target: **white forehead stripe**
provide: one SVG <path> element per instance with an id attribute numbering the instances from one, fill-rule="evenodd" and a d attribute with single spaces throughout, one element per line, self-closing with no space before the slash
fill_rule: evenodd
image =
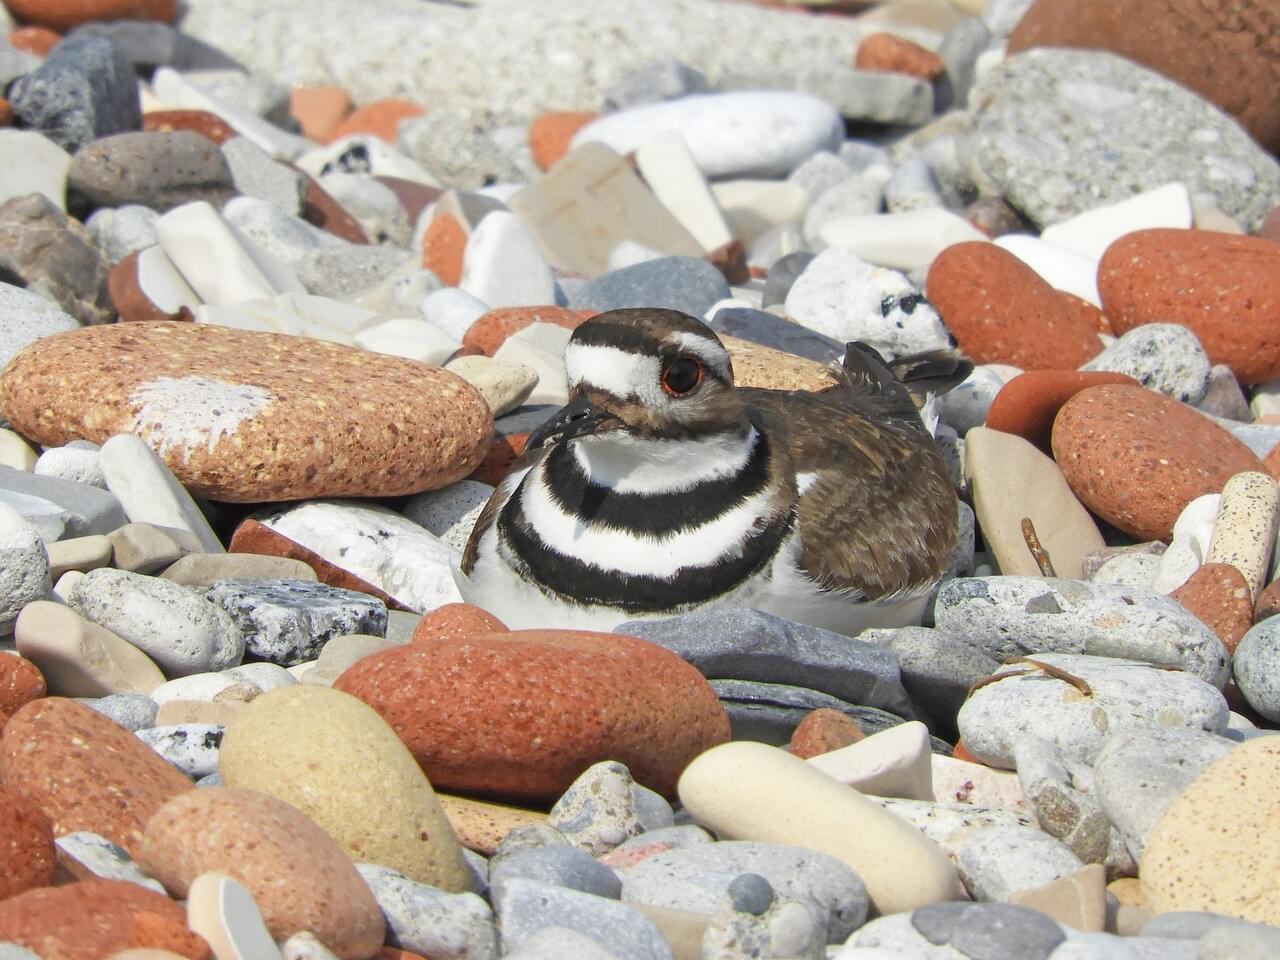
<path id="1" fill-rule="evenodd" d="M 722 379 L 729 380 L 729 366 L 727 352 L 721 347 L 704 336 L 688 332 L 682 332 L 671 338 L 680 345 L 682 351 L 698 358 L 708 367 L 715 371 Z"/>
<path id="2" fill-rule="evenodd" d="M 656 404 L 662 401 L 660 382 L 660 363 L 657 357 L 628 352 L 612 346 L 588 345 L 570 342 L 564 351 L 568 385 L 571 390 L 580 385 L 597 388 L 620 398 L 634 395 L 641 403 Z"/>

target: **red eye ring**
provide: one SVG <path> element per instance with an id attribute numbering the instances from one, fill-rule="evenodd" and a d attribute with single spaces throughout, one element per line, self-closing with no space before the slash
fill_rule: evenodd
<path id="1" fill-rule="evenodd" d="M 704 369 L 702 363 L 692 357 L 677 357 L 663 369 L 661 380 L 662 387 L 667 394 L 677 397 L 687 396 L 696 390 L 704 380 Z"/>

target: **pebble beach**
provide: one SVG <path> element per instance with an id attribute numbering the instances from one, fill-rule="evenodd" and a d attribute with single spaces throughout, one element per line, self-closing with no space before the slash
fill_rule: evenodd
<path id="1" fill-rule="evenodd" d="M 1280 18 L 1274 0 L 1186 3 L 1163 0 L 311 0 L 5 0 L 0 5 L 0 960 L 1250 960 L 1280 956 Z M 458 592 L 458 565 L 482 509 L 537 429 L 570 400 L 564 355 L 574 328 L 600 313 L 634 306 L 676 310 L 704 321 L 726 346 L 738 387 L 831 391 L 847 341 L 864 341 L 888 360 L 953 348 L 973 362 L 972 374 L 923 409 L 958 495 L 959 540 L 920 624 L 850 636 L 733 606 L 631 620 L 604 634 L 552 623 L 516 630 Z"/>

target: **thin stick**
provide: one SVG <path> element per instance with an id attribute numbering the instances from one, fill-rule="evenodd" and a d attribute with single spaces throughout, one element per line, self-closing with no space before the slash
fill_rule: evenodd
<path id="1" fill-rule="evenodd" d="M 1028 548 L 1034 559 L 1043 577 L 1054 578 L 1056 574 L 1049 555 L 1040 542 L 1031 517 L 1022 517 L 1021 522 L 1021 531 Z"/>

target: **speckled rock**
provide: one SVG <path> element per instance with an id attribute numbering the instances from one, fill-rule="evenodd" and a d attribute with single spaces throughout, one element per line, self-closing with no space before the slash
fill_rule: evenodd
<path id="1" fill-rule="evenodd" d="M 137 432 L 152 445 L 193 494 L 221 500 L 254 502 L 333 495 L 387 496 L 435 488 L 466 476 L 481 462 L 493 424 L 488 408 L 477 391 L 460 378 L 422 364 L 315 340 L 204 325 L 162 322 L 85 328 L 74 335 L 35 343 L 12 362 L 0 388 L 0 410 L 23 434 L 45 445 L 59 445 L 81 436 L 99 443 L 118 432 Z"/>
<path id="2" fill-rule="evenodd" d="M 374 711 L 349 695 L 322 687 L 301 684 L 262 695 L 237 715 L 224 737 L 219 768 L 225 785 L 267 792 L 297 807 L 318 823 L 355 859 L 373 862 L 396 870 L 409 878 L 453 893 L 470 889 L 471 879 L 453 832 L 426 777 L 396 734 Z"/>
<path id="3" fill-rule="evenodd" d="M 1088 371 L 1108 371 L 1129 375 L 1146 388 L 1155 390 L 1182 402 L 1194 405 L 1200 402 L 1208 389 L 1211 363 L 1195 334 L 1185 326 L 1174 323 L 1151 323 L 1128 331 L 1082 368 Z"/>
<path id="4" fill-rule="evenodd" d="M 0 878 L 0 902 L 34 888 L 52 885 L 56 860 L 52 825 L 38 804 L 20 791 L 6 786 L 0 786 L 0 855 L 3 855 L 6 867 Z"/>
<path id="5" fill-rule="evenodd" d="M 462 960 L 493 960 L 497 955 L 497 936 L 490 907 L 485 900 L 473 893 L 450 894 L 432 886 L 411 880 L 388 868 L 368 863 L 358 863 L 357 868 L 374 895 L 383 914 L 387 928 L 386 947 L 377 955 L 380 960 L 412 960 L 416 957 L 456 957 Z"/>
<path id="6" fill-rule="evenodd" d="M 990 243 L 968 242 L 951 245 L 935 259 L 929 269 L 925 292 L 966 355 L 979 363 L 1007 363 L 1026 369 L 1072 370 L 1101 352 L 1102 347 L 1091 324 L 1070 309 L 1062 295 L 1012 254 Z"/>
<path id="7" fill-rule="evenodd" d="M 301 930 L 310 930 L 343 960 L 365 960 L 376 953 L 385 935 L 384 920 L 370 891 L 345 853 L 323 829 L 296 808 L 272 796 L 252 790 L 213 787 L 190 791 L 167 802 L 148 820 L 138 863 L 177 897 L 185 897 L 194 879 L 213 870 L 240 881 L 252 894 L 274 939 L 282 940 Z"/>
<path id="8" fill-rule="evenodd" d="M 1257 237 L 1234 236 L 1213 231 L 1154 229 L 1131 232 L 1109 246 L 1098 266 L 1098 283 L 1104 311 L 1118 333 L 1123 334 L 1141 325 L 1174 323 L 1185 326 L 1195 333 L 1213 363 L 1227 364 L 1244 384 L 1264 382 L 1280 376 L 1280 337 L 1266 319 L 1280 309 L 1280 243 Z"/>
<path id="9" fill-rule="evenodd" d="M 849 716 L 832 708 L 818 708 L 809 713 L 793 731 L 787 750 L 794 755 L 806 759 L 848 746 L 863 739 L 865 734 Z"/>
<path id="10" fill-rule="evenodd" d="M 1234 652 L 1241 639 L 1253 624 L 1253 606 L 1249 584 L 1235 567 L 1225 563 L 1205 563 L 1191 575 L 1185 583 L 1170 593 L 1169 597 L 1179 603 L 1214 631 L 1230 654 Z"/>
<path id="11" fill-rule="evenodd" d="M 363 658 L 339 678 L 334 686 L 372 705 L 401 737 L 437 788 L 526 799 L 555 799 L 590 763 L 609 758 L 625 763 L 637 781 L 669 795 L 682 768 L 699 752 L 728 738 L 728 721 L 714 693 L 695 669 L 656 645 L 630 637 L 575 631 L 528 630 L 418 643 Z"/>
<path id="12" fill-rule="evenodd" d="M 11 714 L 27 703 L 40 698 L 46 694 L 46 681 L 38 667 L 31 661 L 21 656 L 0 653 L 0 709 L 6 713 Z"/>
<path id="13" fill-rule="evenodd" d="M 1063 405 L 1055 421 L 1052 440 L 1054 456 L 1076 495 L 1099 516 L 1140 540 L 1169 540 L 1175 518 L 1190 501 L 1203 494 L 1219 492 L 1230 477 L 1239 472 L 1264 470 L 1260 460 L 1240 441 L 1193 409 L 1152 391 L 1124 385 L 1104 385 L 1084 390 Z"/>
<path id="14" fill-rule="evenodd" d="M 1012 769 L 1014 747 L 1021 736 L 1031 733 L 1055 745 L 1064 760 L 1092 764 L 1108 735 L 1145 723 L 1222 733 L 1227 728 L 1227 704 L 1220 691 L 1193 676 L 1133 661 L 1069 654 L 1036 654 L 1021 662 L 1004 667 L 995 674 L 999 679 L 976 688 L 959 712 L 958 725 L 967 751 L 982 763 Z"/>
<path id="15" fill-rule="evenodd" d="M 66 699 L 51 697 L 30 703 L 12 715 L 0 741 L 0 780 L 36 800 L 51 820 L 55 835 L 84 830 L 98 833 L 136 856 L 147 819 L 168 800 L 193 788 L 191 782 L 134 735 L 90 708 Z"/>
<path id="16" fill-rule="evenodd" d="M 229 165 L 217 145 L 198 133 L 186 129 L 170 132 L 130 132 L 97 139 L 75 153 L 68 178 L 68 186 L 73 197 L 93 207 L 119 207 L 134 203 L 162 213 L 190 201 L 204 200 L 220 206 L 236 194 Z"/>
<path id="17" fill-rule="evenodd" d="M 1141 866 L 1140 878 L 1146 903 L 1156 914 L 1172 910 L 1204 910 L 1273 925 L 1280 921 L 1274 868 L 1277 838 L 1272 826 L 1280 812 L 1280 794 L 1275 785 L 1280 764 L 1280 741 L 1266 737 L 1246 742 L 1209 766 L 1173 801 L 1149 835 Z"/>
<path id="18" fill-rule="evenodd" d="M 1050 449 L 1050 441 L 1054 420 L 1062 405 L 1074 395 L 1089 387 L 1115 383 L 1137 385 L 1137 381 L 1126 375 L 1117 373 L 1035 370 L 1016 375 L 996 394 L 988 410 L 985 425 L 990 429 L 1019 435 L 1046 451 Z"/>

